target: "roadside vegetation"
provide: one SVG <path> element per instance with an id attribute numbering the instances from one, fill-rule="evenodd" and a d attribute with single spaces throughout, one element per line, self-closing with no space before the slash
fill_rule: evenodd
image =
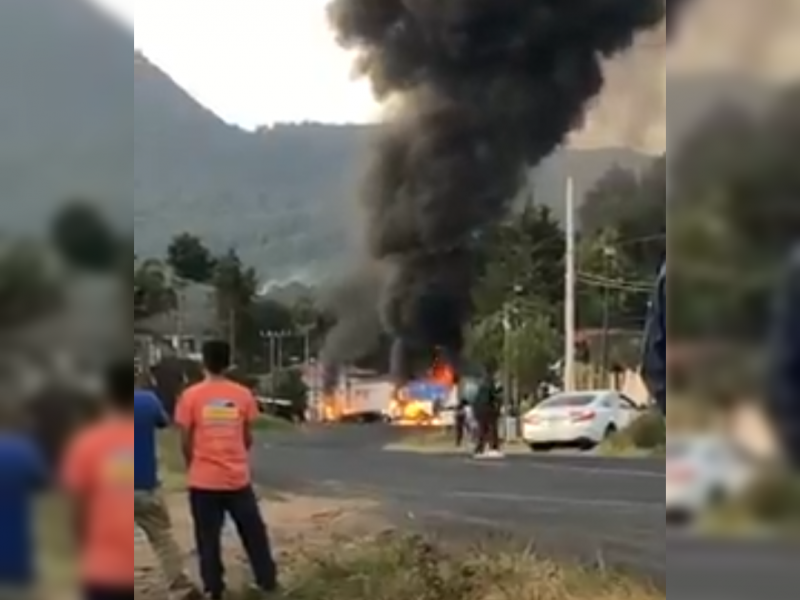
<path id="1" fill-rule="evenodd" d="M 565 567 L 525 553 L 516 553 L 490 548 L 467 548 L 432 542 L 421 537 L 390 533 L 341 545 L 335 553 L 326 552 L 299 557 L 290 574 L 284 599 L 289 600 L 457 600 L 657 600 L 666 598 L 666 593 L 614 574 L 575 567 Z"/>
<path id="2" fill-rule="evenodd" d="M 800 539 L 800 477 L 793 473 L 775 470 L 765 472 L 753 486 L 740 497 L 713 508 L 702 520 L 701 526 L 703 530 L 712 535 L 727 535 L 734 536 L 763 533 L 796 539 Z"/>
<path id="3" fill-rule="evenodd" d="M 616 456 L 663 456 L 665 451 L 667 429 L 662 416 L 658 413 L 653 412 L 642 416 L 628 428 L 612 436 L 602 444 L 600 450 L 602 454 Z"/>

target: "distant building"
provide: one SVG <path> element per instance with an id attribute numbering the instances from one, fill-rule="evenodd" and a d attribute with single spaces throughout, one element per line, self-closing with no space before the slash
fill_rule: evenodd
<path id="1" fill-rule="evenodd" d="M 160 314 L 137 322 L 134 327 L 134 341 L 141 356 L 146 356 L 149 363 L 156 362 L 166 353 L 186 358 L 198 358 L 203 342 L 220 335 L 216 291 L 210 286 L 191 284 L 181 288 L 178 293 L 178 306 L 176 310 Z"/>

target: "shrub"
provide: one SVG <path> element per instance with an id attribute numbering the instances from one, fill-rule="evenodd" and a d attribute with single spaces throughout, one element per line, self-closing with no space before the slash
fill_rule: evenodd
<path id="1" fill-rule="evenodd" d="M 615 454 L 629 452 L 646 452 L 655 454 L 663 451 L 666 443 L 666 426 L 663 418 L 659 412 L 649 412 L 635 421 L 630 427 L 616 434 L 603 445 L 603 450 Z"/>
<path id="2" fill-rule="evenodd" d="M 800 527 L 800 480 L 794 474 L 778 473 L 772 473 L 763 477 L 750 489 L 745 493 L 741 500 L 742 508 L 757 521 L 769 524 L 778 524 L 790 526 L 794 528 Z"/>

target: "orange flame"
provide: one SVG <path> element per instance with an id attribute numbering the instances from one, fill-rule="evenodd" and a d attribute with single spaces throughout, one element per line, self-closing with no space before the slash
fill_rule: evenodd
<path id="1" fill-rule="evenodd" d="M 435 383 L 447 386 L 452 386 L 455 382 L 455 373 L 452 367 L 441 359 L 437 357 L 434 362 L 429 372 L 429 378 Z"/>

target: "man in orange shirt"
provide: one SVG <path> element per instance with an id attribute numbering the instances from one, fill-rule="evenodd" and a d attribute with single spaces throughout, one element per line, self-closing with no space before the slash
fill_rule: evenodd
<path id="1" fill-rule="evenodd" d="M 105 391 L 109 406 L 108 414 L 78 434 L 67 449 L 62 472 L 62 483 L 72 501 L 81 557 L 81 576 L 86 600 L 125 600 L 134 598 L 134 484 L 135 468 L 134 375 L 132 361 L 114 363 L 106 372 Z"/>
<path id="2" fill-rule="evenodd" d="M 183 449 L 189 470 L 189 490 L 201 576 L 206 592 L 212 600 L 221 599 L 225 593 L 224 570 L 222 560 L 222 532 L 226 517 L 230 517 L 235 525 L 249 559 L 258 588 L 268 593 L 277 589 L 277 572 L 267 531 L 252 483 L 249 455 L 253 443 L 252 424 L 258 416 L 257 402 L 251 391 L 224 377 L 231 364 L 231 348 L 226 342 L 214 341 L 203 345 L 203 356 L 205 375 L 204 381 L 186 390 L 178 402 L 175 421 L 182 430 Z"/>

